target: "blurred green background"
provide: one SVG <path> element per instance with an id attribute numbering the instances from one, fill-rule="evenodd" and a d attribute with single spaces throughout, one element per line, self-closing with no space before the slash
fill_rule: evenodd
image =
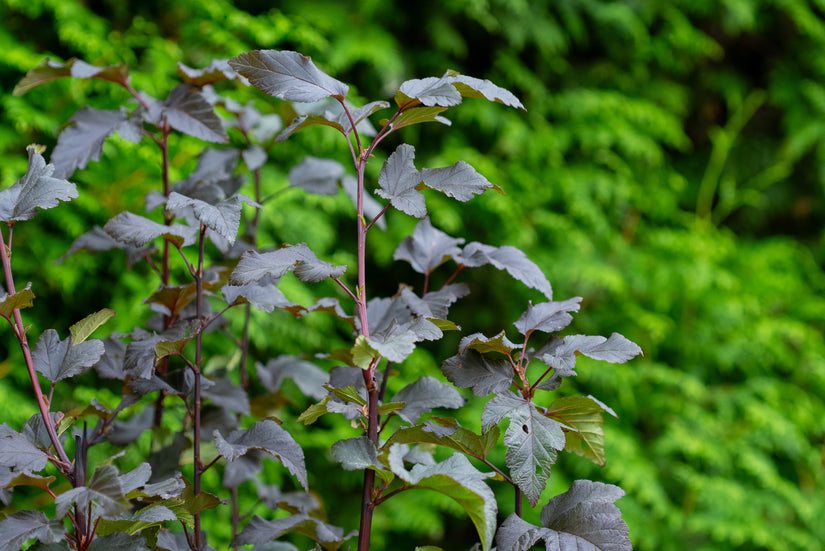
<path id="1" fill-rule="evenodd" d="M 697 0 L 612 2 L 599 0 L 244 1 L 156 0 L 1 0 L 0 21 L 0 189 L 10 186 L 26 171 L 25 145 L 36 141 L 52 149 L 61 125 L 82 105 L 113 109 L 128 96 L 107 82 L 61 80 L 16 97 L 10 93 L 20 78 L 46 56 L 61 60 L 77 57 L 98 65 L 128 63 L 137 89 L 163 99 L 177 82 L 176 62 L 196 67 L 255 48 L 293 49 L 310 56 L 326 72 L 353 86 L 353 101 L 389 99 L 400 82 L 455 70 L 510 88 L 524 103 L 526 112 L 470 100 L 446 113 L 453 127 L 431 125 L 406 128 L 400 137 L 415 146 L 417 167 L 437 167 L 465 160 L 508 193 L 506 198 L 492 192 L 465 205 L 428 195 L 433 223 L 448 233 L 481 242 L 521 247 L 548 275 L 558 299 L 585 297 L 571 331 L 593 334 L 620 332 L 643 347 L 645 356 L 620 367 L 581 360 L 580 376 L 561 389 L 566 394 L 594 394 L 620 415 L 605 424 L 607 466 L 601 470 L 581 457 L 562 455 L 543 501 L 584 477 L 620 485 L 628 494 L 619 502 L 637 550 L 813 550 L 825 548 L 825 341 L 825 3 L 819 0 Z M 16 230 L 14 264 L 18 282 L 33 280 L 37 302 L 24 316 L 34 336 L 53 326 L 65 338 L 70 324 L 105 306 L 119 312 L 110 328 L 126 332 L 150 313 L 140 300 L 158 284 L 145 265 L 127 271 L 121 254 L 78 254 L 54 266 L 75 237 L 125 209 L 142 213 L 142 195 L 159 185 L 159 153 L 146 140 L 138 147 L 116 138 L 106 144 L 102 161 L 74 174 L 82 197 Z M 306 240 L 321 257 L 336 262 L 352 260 L 354 231 L 346 197 L 314 198 L 292 190 L 264 214 L 262 245 Z M 422 493 L 391 499 L 376 520 L 376 548 L 399 549 L 430 542 L 451 550 L 471 547 L 473 528 L 451 502 Z M 481 270 L 465 279 L 474 291 L 453 310 L 465 333 L 507 329 L 536 295 L 498 272 Z M 345 335 L 334 321 L 317 313 L 300 322 L 278 315 L 254 317 L 257 356 L 327 350 L 329 338 Z M 326 128 L 312 128 L 275 148 L 263 176 L 269 194 L 285 187 L 287 171 L 307 154 L 345 159 L 347 146 Z M 17 428 L 36 410 L 10 330 L 3 329 L 0 354 L 0 420 Z M 390 261 L 393 249 L 415 222 L 399 214 L 389 216 L 389 230 L 374 239 L 373 294 L 392 294 L 411 271 Z M 358 478 L 332 469 L 312 469 L 328 460 L 329 432 L 305 430 L 312 488 L 344 483 L 357 495 Z M 174 138 L 172 169 L 178 179 L 192 170 L 201 142 Z M 454 353 L 455 338 L 417 356 L 409 372 L 436 373 L 439 361 Z M 352 529 L 352 500 L 326 492 L 329 521 Z M 273 112 L 279 106 L 251 90 L 236 90 L 237 97 Z M 330 288 L 304 288 L 293 282 L 286 293 L 303 302 Z M 79 387 L 80 397 L 66 391 L 63 400 L 87 401 L 94 388 Z M 399 141 L 381 147 L 385 157 Z"/>

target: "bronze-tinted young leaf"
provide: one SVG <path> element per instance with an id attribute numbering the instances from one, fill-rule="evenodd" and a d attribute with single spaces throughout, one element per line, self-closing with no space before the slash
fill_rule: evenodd
<path id="1" fill-rule="evenodd" d="M 496 247 L 476 242 L 471 242 L 465 246 L 459 257 L 456 258 L 456 262 L 467 267 L 477 267 L 489 264 L 500 270 L 505 270 L 513 277 L 526 285 L 543 293 L 548 300 L 552 300 L 552 288 L 545 275 L 537 265 L 526 257 L 524 253 L 515 247 L 509 246 Z"/>
<path id="2" fill-rule="evenodd" d="M 103 465 L 96 469 L 85 486 L 73 488 L 57 496 L 55 500 L 57 518 L 63 518 L 69 510 L 72 504 L 76 504 L 80 509 L 85 511 L 90 504 L 95 515 L 108 519 L 115 519 L 132 507 L 126 498 L 119 478 L 117 469 L 111 465 Z"/>
<path id="3" fill-rule="evenodd" d="M 441 369 L 449 381 L 460 388 L 472 388 L 473 393 L 477 396 L 486 396 L 490 394 L 501 392 L 509 388 L 513 381 L 514 371 L 509 361 L 501 358 L 489 358 L 477 351 L 471 349 L 466 352 L 447 359 L 441 365 Z"/>
<path id="4" fill-rule="evenodd" d="M 412 265 L 413 269 L 419 273 L 426 274 L 430 273 L 447 260 L 458 257 L 461 253 L 459 246 L 465 241 L 461 238 L 454 238 L 435 228 L 431 224 L 429 218 L 425 218 L 415 226 L 412 236 L 405 237 L 399 245 L 393 256 L 394 260 L 406 260 Z"/>
<path id="5" fill-rule="evenodd" d="M 429 443 L 450 448 L 479 459 L 484 459 L 493 447 L 497 444 L 500 432 L 496 425 L 480 435 L 463 427 L 451 427 L 452 433 L 441 435 L 433 429 L 429 422 L 425 424 L 412 427 L 403 427 L 397 430 L 387 442 L 382 447 L 382 452 L 388 450 L 394 444 Z M 454 418 L 449 418 L 454 422 Z"/>
<path id="6" fill-rule="evenodd" d="M 31 281 L 23 289 L 13 294 L 4 293 L 0 298 L 0 315 L 10 321 L 15 309 L 20 309 L 27 308 L 32 306 L 32 302 L 35 296 L 31 289 Z"/>
<path id="7" fill-rule="evenodd" d="M 70 328 L 71 340 L 74 345 L 78 345 L 84 341 L 98 328 L 104 324 L 110 319 L 115 316 L 115 311 L 107 308 L 105 308 L 97 312 L 88 316 L 82 320 L 74 324 Z"/>
<path id="8" fill-rule="evenodd" d="M 307 490 L 307 473 L 302 449 L 288 432 L 279 426 L 276 422 L 269 419 L 264 419 L 256 423 L 247 430 L 232 431 L 225 439 L 218 430 L 213 432 L 215 443 L 219 453 L 228 460 L 231 461 L 245 454 L 251 449 L 258 449 L 277 459 L 296 477 L 303 487 Z"/>
<path id="9" fill-rule="evenodd" d="M 421 174 L 414 166 L 414 148 L 407 144 L 400 144 L 384 164 L 379 175 L 378 183 L 381 188 L 375 191 L 379 196 L 390 201 L 395 208 L 409 215 L 422 219 L 427 213 L 424 197 L 416 187 L 422 182 Z"/>
<path id="10" fill-rule="evenodd" d="M 44 543 L 54 543 L 63 540 L 64 528 L 59 519 L 49 520 L 42 511 L 23 510 L 8 514 L 0 523 L 0 534 L 3 538 L 0 542 L 0 551 L 18 551 L 23 548 L 27 540 L 34 539 Z"/>
<path id="11" fill-rule="evenodd" d="M 124 63 L 102 67 L 94 66 L 76 58 L 72 58 L 63 63 L 57 62 L 46 58 L 37 66 L 29 71 L 14 88 L 13 95 L 21 95 L 35 87 L 60 78 L 68 77 L 103 80 L 123 85 L 129 81 L 128 66 Z"/>
<path id="12" fill-rule="evenodd" d="M 105 351 L 103 342 L 99 340 L 84 341 L 76 345 L 72 345 L 71 338 L 61 341 L 56 331 L 52 329 L 47 329 L 38 340 L 33 349 L 31 355 L 35 369 L 43 375 L 50 381 L 54 382 L 83 373 L 91 367 L 96 364 Z"/>
<path id="13" fill-rule="evenodd" d="M 454 454 L 447 459 L 435 465 L 414 465 L 410 471 L 406 470 L 401 453 L 403 446 L 396 444 L 389 449 L 388 460 L 392 472 L 406 482 L 409 487 L 435 490 L 446 495 L 458 503 L 466 512 L 476 527 L 484 551 L 489 550 L 492 544 L 496 526 L 497 504 L 493 493 L 484 481 L 494 475 L 478 471 L 464 455 Z"/>
<path id="14" fill-rule="evenodd" d="M 329 381 L 329 374 L 313 363 L 293 356 L 284 355 L 271 359 L 264 365 L 259 363 L 256 366 L 256 373 L 262 385 L 271 392 L 278 392 L 284 379 L 291 379 L 298 387 L 302 393 L 317 400 L 321 399 L 327 394 L 324 385 Z"/>
<path id="15" fill-rule="evenodd" d="M 48 209 L 57 206 L 60 201 L 68 201 L 79 196 L 75 185 L 61 178 L 52 177 L 54 166 L 46 163 L 39 151 L 39 146 L 31 145 L 27 147 L 29 159 L 26 174 L 10 187 L 0 191 L 0 221 L 7 222 L 12 222 L 32 219 L 37 213 L 38 209 Z"/>
<path id="16" fill-rule="evenodd" d="M 293 51 L 261 50 L 253 50 L 229 60 L 229 65 L 240 74 L 248 79 L 252 85 L 267 94 L 289 101 L 309 103 L 329 97 L 342 99 L 348 94 L 348 86 L 319 70 L 312 62 L 310 58 Z"/>
<path id="17" fill-rule="evenodd" d="M 11 429 L 7 424 L 3 423 L 0 427 L 0 466 L 12 468 L 17 472 L 24 472 L 29 473 L 38 472 L 44 469 L 47 463 L 48 457 L 46 453 L 36 447 L 26 436 Z"/>
<path id="18" fill-rule="evenodd" d="M 338 184 L 344 174 L 344 167 L 336 161 L 307 156 L 302 162 L 292 168 L 289 173 L 287 178 L 291 186 L 299 187 L 310 193 L 321 195 L 336 195 L 338 191 Z"/>
<path id="19" fill-rule="evenodd" d="M 510 422 L 505 432 L 504 443 L 507 448 L 505 463 L 510 470 L 512 479 L 518 485 L 532 506 L 536 505 L 549 477 L 551 466 L 555 463 L 558 451 L 564 449 L 565 439 L 560 423 L 542 415 L 532 403 L 508 390 L 493 397 L 485 406 L 482 416 L 482 427 L 486 430 L 495 425 L 505 418 L 509 418 Z"/>
<path id="20" fill-rule="evenodd" d="M 201 200 L 191 198 L 173 191 L 169 196 L 166 206 L 167 211 L 177 212 L 190 207 L 194 213 L 195 219 L 208 228 L 214 231 L 222 237 L 228 240 L 231 245 L 235 242 L 240 225 L 241 210 L 244 203 L 260 209 L 260 205 L 251 199 L 241 194 L 235 194 L 213 205 Z"/>
<path id="21" fill-rule="evenodd" d="M 496 352 L 507 355 L 514 350 L 522 349 L 524 345 L 512 343 L 506 336 L 505 332 L 503 331 L 493 337 L 487 337 L 480 333 L 476 333 L 463 337 L 460 342 L 458 348 L 459 354 L 464 354 L 469 350 L 475 350 L 483 354 L 490 352 Z"/>
<path id="22" fill-rule="evenodd" d="M 238 264 L 230 276 L 230 284 L 241 285 L 267 277 L 278 279 L 287 273 L 294 270 L 297 277 L 306 282 L 318 282 L 328 278 L 338 278 L 345 272 L 346 266 L 338 266 L 319 260 L 305 243 L 292 246 L 287 246 L 277 250 L 263 253 L 255 251 L 249 251 L 243 254 Z"/>
<path id="23" fill-rule="evenodd" d="M 183 133 L 206 141 L 218 143 L 228 143 L 229 140 L 220 118 L 216 114 L 213 107 L 203 96 L 197 88 L 186 84 L 178 84 L 170 93 L 167 99 L 162 105 L 162 110 L 171 127 Z M 150 114 L 155 117 L 155 113 Z"/>
<path id="24" fill-rule="evenodd" d="M 323 415 L 328 412 L 327 404 L 330 400 L 330 396 L 326 396 L 319 403 L 313 404 L 297 417 L 297 422 L 308 425 L 312 424 Z"/>
<path id="25" fill-rule="evenodd" d="M 451 122 L 439 114 L 446 111 L 446 107 L 432 106 L 434 107 L 417 107 L 405 110 L 402 114 L 393 121 L 392 128 L 396 130 L 410 125 L 427 122 L 438 122 L 445 125 L 450 126 Z M 386 124 L 389 120 L 382 120 L 380 124 Z"/>
<path id="26" fill-rule="evenodd" d="M 177 63 L 177 72 L 183 81 L 193 86 L 201 87 L 224 81 L 238 79 L 239 75 L 230 67 L 227 59 L 218 59 L 210 62 L 208 66 L 201 69 L 196 69 L 189 67 L 181 62 Z"/>
<path id="27" fill-rule="evenodd" d="M 321 114 L 308 114 L 296 116 L 289 124 L 280 131 L 275 139 L 275 143 L 283 142 L 292 135 L 308 127 L 313 126 L 322 125 L 329 126 L 343 133 L 345 132 L 344 128 L 338 121 L 336 116 L 328 112 Z"/>
<path id="28" fill-rule="evenodd" d="M 58 137 L 58 141 L 51 157 L 51 162 L 55 167 L 54 176 L 61 178 L 68 178 L 79 168 L 85 168 L 89 161 L 99 161 L 101 157 L 104 141 L 129 119 L 129 115 L 123 110 L 102 110 L 84 106 L 73 115 Z"/>
<path id="29" fill-rule="evenodd" d="M 582 297 L 575 297 L 564 301 L 556 302 L 552 301 L 536 304 L 529 304 L 527 309 L 514 324 L 518 331 L 523 335 L 537 331 L 552 333 L 559 331 L 571 323 L 573 319 L 569 312 L 579 312 Z"/>
<path id="30" fill-rule="evenodd" d="M 406 386 L 393 397 L 393 402 L 404 402 L 404 406 L 399 413 L 400 417 L 411 424 L 415 424 L 423 413 L 429 412 L 434 408 L 441 407 L 457 409 L 464 405 L 465 400 L 452 386 L 438 381 L 430 376 L 419 377 L 414 383 Z"/>
<path id="31" fill-rule="evenodd" d="M 457 105 L 462 101 L 461 95 L 447 77 L 429 77 L 422 79 L 414 79 L 406 81 L 401 85 L 395 99 L 398 106 L 402 108 L 409 108 L 419 103 L 429 107 L 437 106 L 446 107 Z"/>
<path id="32" fill-rule="evenodd" d="M 445 76 L 453 85 L 462 97 L 480 98 L 485 99 L 513 107 L 524 109 L 524 107 L 518 98 L 509 91 L 494 84 L 490 81 L 467 76 L 448 71 Z"/>
<path id="33" fill-rule="evenodd" d="M 548 409 L 547 415 L 552 418 L 576 430 L 565 432 L 566 441 L 565 450 L 589 459 L 600 466 L 605 466 L 603 419 L 602 413 L 606 411 L 616 416 L 612 410 L 592 397 L 577 396 L 575 397 L 563 397 L 554 401 Z"/>
<path id="34" fill-rule="evenodd" d="M 143 246 L 161 236 L 180 247 L 193 244 L 197 237 L 198 229 L 178 224 L 166 225 L 157 223 L 146 218 L 127 211 L 124 211 L 111 219 L 105 224 L 103 230 L 117 241 L 135 246 Z"/>

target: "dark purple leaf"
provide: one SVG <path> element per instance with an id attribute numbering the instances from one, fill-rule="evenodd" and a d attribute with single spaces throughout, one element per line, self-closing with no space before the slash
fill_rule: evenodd
<path id="1" fill-rule="evenodd" d="M 101 157 L 104 141 L 122 127 L 128 127 L 129 114 L 124 110 L 101 110 L 86 106 L 76 112 L 70 119 L 58 137 L 57 144 L 51 156 L 51 162 L 55 167 L 54 176 L 58 178 L 68 178 L 78 169 L 84 169 L 90 161 L 99 161 Z"/>
<path id="2" fill-rule="evenodd" d="M 417 464 L 408 472 L 404 466 L 402 453 L 404 446 L 396 444 L 390 447 L 388 459 L 392 472 L 411 487 L 435 490 L 446 495 L 457 502 L 466 512 L 476 527 L 484 550 L 490 549 L 496 527 L 497 504 L 494 494 L 483 480 L 491 477 L 494 473 L 482 473 L 475 468 L 466 457 L 460 454 L 454 454 L 444 461 L 431 466 Z"/>
<path id="3" fill-rule="evenodd" d="M 264 387 L 271 392 L 278 392 L 284 379 L 292 379 L 303 394 L 319 400 L 327 394 L 323 386 L 329 381 L 329 374 L 311 362 L 291 356 L 282 355 L 277 358 L 269 360 L 266 365 L 257 364 L 256 374 Z"/>
<path id="4" fill-rule="evenodd" d="M 255 482 L 258 497 L 272 510 L 283 509 L 295 513 L 308 513 L 320 510 L 321 505 L 317 497 L 311 493 L 302 491 L 282 492 L 279 487 L 272 485 L 266 485 L 257 480 Z"/>
<path id="5" fill-rule="evenodd" d="M 247 526 L 232 541 L 233 546 L 268 543 L 286 533 L 299 533 L 321 543 L 332 544 L 346 540 L 353 536 L 355 532 L 345 535 L 342 528 L 336 527 L 303 513 L 299 513 L 284 518 L 273 520 L 265 520 L 256 514 Z M 338 548 L 337 544 L 331 548 Z"/>
<path id="6" fill-rule="evenodd" d="M 575 297 L 564 301 L 556 302 L 551 301 L 537 304 L 529 304 L 527 309 L 514 324 L 518 331 L 524 336 L 535 331 L 540 331 L 548 333 L 554 333 L 568 326 L 573 319 L 569 312 L 579 312 L 582 297 Z"/>
<path id="7" fill-rule="evenodd" d="M 150 551 L 146 544 L 144 535 L 138 534 L 131 534 L 124 532 L 118 532 L 102 536 L 95 537 L 87 551 L 109 551 L 113 550 L 122 551 Z M 161 506 L 156 506 L 151 509 L 157 509 Z"/>
<path id="8" fill-rule="evenodd" d="M 183 81 L 194 86 L 201 87 L 219 82 L 238 79 L 239 75 L 230 67 L 227 59 L 218 59 L 212 61 L 208 66 L 202 69 L 194 69 L 180 62 L 177 65 L 177 72 Z"/>
<path id="9" fill-rule="evenodd" d="M 159 237 L 164 237 L 179 246 L 192 245 L 196 240 L 198 229 L 178 224 L 166 225 L 157 223 L 128 211 L 124 211 L 108 221 L 102 229 L 119 242 L 135 246 L 142 246 Z"/>
<path id="10" fill-rule="evenodd" d="M 449 167 L 433 169 L 422 169 L 419 173 L 425 187 L 439 191 L 451 197 L 463 202 L 469 201 L 475 195 L 483 193 L 486 189 L 494 187 L 485 177 L 480 174 L 470 165 L 463 161 Z"/>
<path id="11" fill-rule="evenodd" d="M 393 397 L 392 402 L 404 402 L 404 407 L 397 413 L 401 418 L 412 424 L 416 424 L 421 415 L 438 407 L 451 408 L 455 409 L 464 406 L 465 399 L 450 385 L 440 382 L 429 376 L 419 377 L 414 383 L 406 386 Z"/>
<path id="12" fill-rule="evenodd" d="M 469 350 L 464 354 L 460 354 L 447 359 L 441 364 L 441 369 L 449 381 L 460 388 L 472 388 L 473 393 L 477 396 L 486 396 L 490 394 L 503 392 L 511 386 L 514 374 L 513 368 L 508 360 L 497 358 L 491 359 L 474 350 Z"/>
<path id="13" fill-rule="evenodd" d="M 229 60 L 229 65 L 240 74 L 249 79 L 252 85 L 267 94 L 289 101 L 309 103 L 328 97 L 342 99 L 348 94 L 348 86 L 324 73 L 313 64 L 310 58 L 293 51 L 261 50 L 253 50 Z"/>
<path id="14" fill-rule="evenodd" d="M 355 328 L 356 326 L 355 317 L 344 310 L 338 299 L 329 297 L 321 297 L 315 304 L 305 308 L 300 313 L 301 317 L 309 313 L 318 311 L 329 313 L 335 316 L 339 319 L 346 322 Z"/>
<path id="15" fill-rule="evenodd" d="M 232 431 L 225 439 L 218 430 L 213 432 L 215 443 L 219 453 L 228 460 L 231 461 L 246 454 L 251 448 L 263 451 L 277 459 L 297 478 L 303 487 L 307 489 L 307 474 L 303 451 L 290 434 L 270 419 L 264 419 L 256 423 L 247 430 Z"/>
<path id="16" fill-rule="evenodd" d="M 244 177 L 235 174 L 239 157 L 239 150 L 231 148 L 221 149 L 205 148 L 199 157 L 197 166 L 186 179 L 176 183 L 172 190 L 193 199 L 198 199 L 214 205 L 236 193 L 244 183 Z M 152 203 L 164 204 L 166 199 L 162 194 Z M 152 211 L 155 205 L 147 205 L 147 212 Z"/>
<path id="17" fill-rule="evenodd" d="M 228 240 L 230 244 L 234 243 L 239 229 L 242 206 L 244 203 L 260 209 L 259 204 L 244 195 L 236 194 L 213 205 L 201 200 L 188 197 L 172 191 L 165 206 L 168 211 L 179 212 L 183 209 L 191 208 L 196 219 L 202 224 Z"/>
<path id="18" fill-rule="evenodd" d="M 527 258 L 525 254 L 517 248 L 509 246 L 496 247 L 475 242 L 471 242 L 465 246 L 456 262 L 467 267 L 477 267 L 489 264 L 500 270 L 505 270 L 513 277 L 526 285 L 543 293 L 548 300 L 552 300 L 552 288 L 546 277 L 538 266 Z"/>
<path id="19" fill-rule="evenodd" d="M 84 373 L 90 367 L 96 364 L 105 351 L 103 342 L 99 340 L 84 341 L 76 345 L 72 345 L 71 337 L 61 341 L 56 330 L 48 329 L 40 336 L 31 353 L 35 369 L 53 383 L 63 379 Z"/>
<path id="20" fill-rule="evenodd" d="M 268 157 L 267 151 L 255 143 L 248 148 L 241 151 L 241 155 L 245 163 L 250 171 L 254 171 L 260 169 L 265 163 Z"/>
<path id="21" fill-rule="evenodd" d="M 448 78 L 427 77 L 423 79 L 414 79 L 406 81 L 402 83 L 396 96 L 395 100 L 399 107 L 409 106 L 412 100 L 416 100 L 422 104 L 429 107 L 437 106 L 444 107 L 448 107 L 460 104 L 462 100 L 461 95 Z"/>
<path id="22" fill-rule="evenodd" d="M 365 436 L 336 441 L 331 447 L 331 451 L 336 460 L 341 464 L 343 469 L 348 471 L 363 470 L 371 467 L 380 470 L 386 469 L 378 462 L 376 445 Z"/>
<path id="23" fill-rule="evenodd" d="M 131 509 L 131 506 L 126 498 L 119 478 L 117 469 L 111 465 L 104 465 L 97 468 L 90 478 L 87 485 L 71 489 L 57 496 L 55 500 L 57 518 L 64 517 L 74 502 L 81 510 L 85 511 L 91 502 L 94 513 L 106 519 L 116 519 L 121 514 Z"/>
<path id="24" fill-rule="evenodd" d="M 557 374 L 562 377 L 575 375 L 576 354 L 579 353 L 594 359 L 614 363 L 624 363 L 641 353 L 641 349 L 634 343 L 617 333 L 613 333 L 610 338 L 599 336 L 571 335 L 560 338 L 553 338 L 535 353 L 535 357 L 554 369 Z"/>
<path id="25" fill-rule="evenodd" d="M 269 313 L 273 312 L 275 308 L 284 308 L 288 309 L 298 307 L 298 305 L 287 300 L 285 296 L 271 279 L 264 278 L 264 279 L 239 286 L 231 285 L 224 286 L 221 291 L 228 304 L 238 304 L 249 303 L 259 310 Z"/>
<path id="26" fill-rule="evenodd" d="M 510 470 L 513 481 L 517 484 L 534 508 L 537 504 L 550 473 L 551 466 L 555 463 L 558 450 L 564 449 L 565 439 L 560 423 L 541 414 L 533 404 L 509 391 L 506 391 L 493 397 L 485 406 L 482 416 L 482 427 L 486 430 L 508 417 L 510 422 L 505 432 L 504 443 L 507 448 L 505 463 Z"/>
<path id="27" fill-rule="evenodd" d="M 418 297 L 411 289 L 405 287 L 401 293 L 402 298 L 413 314 L 427 318 L 431 318 L 443 320 L 447 318 L 450 306 L 459 299 L 468 295 L 470 292 L 468 285 L 462 283 L 448 285 L 436 291 L 429 292 L 422 298 Z"/>
<path id="28" fill-rule="evenodd" d="M 213 107 L 204 97 L 198 89 L 187 84 L 178 84 L 170 93 L 163 105 L 163 111 L 171 127 L 183 133 L 206 141 L 218 143 L 227 143 L 229 140 L 220 118 L 216 114 Z"/>
<path id="29" fill-rule="evenodd" d="M 55 543 L 63 539 L 64 528 L 60 520 L 49 520 L 42 511 L 24 510 L 9 514 L 0 522 L 0 551 L 19 551 L 27 540 L 33 539 L 46 543 Z"/>
<path id="30" fill-rule="evenodd" d="M 229 282 L 234 285 L 242 285 L 268 277 L 278 279 L 293 269 L 300 280 L 307 282 L 318 282 L 328 278 L 339 278 L 344 272 L 347 266 L 335 266 L 329 263 L 319 260 L 306 244 L 302 243 L 294 246 L 289 246 L 273 251 L 262 253 L 255 251 L 249 251 L 243 254 L 238 264 L 232 273 Z"/>
<path id="31" fill-rule="evenodd" d="M 321 195 L 336 195 L 338 191 L 338 183 L 345 173 L 342 165 L 336 161 L 307 156 L 302 162 L 291 169 L 287 178 L 290 184 L 295 187 L 299 187 L 310 193 Z"/>
<path id="32" fill-rule="evenodd" d="M 379 175 L 378 183 L 381 188 L 375 191 L 379 196 L 390 201 L 395 208 L 409 215 L 422 219 L 427 213 L 424 197 L 416 187 L 422 182 L 421 174 L 414 166 L 414 148 L 407 144 L 401 144 L 390 156 L 383 166 Z"/>
<path id="33" fill-rule="evenodd" d="M 545 539 L 548 548 L 561 549 L 591 549 L 595 551 L 631 551 L 632 547 L 627 524 L 622 520 L 620 511 L 613 502 L 625 495 L 624 491 L 617 486 L 586 480 L 575 480 L 568 491 L 551 499 L 541 512 L 541 524 L 553 533 Z"/>
<path id="34" fill-rule="evenodd" d="M 72 58 L 63 63 L 53 61 L 49 59 L 45 59 L 36 67 L 30 70 L 26 75 L 15 87 L 13 93 L 15 95 L 21 95 L 33 88 L 56 79 L 67 77 L 104 80 L 122 85 L 128 82 L 129 78 L 127 65 L 123 63 L 115 65 L 102 67 L 94 66 L 76 58 Z"/>
<path id="35" fill-rule="evenodd" d="M 29 473 L 36 472 L 43 470 L 47 463 L 47 455 L 39 449 L 25 436 L 13 430 L 6 423 L 0 424 L 0 466 L 12 468 L 17 472 L 25 472 Z"/>
<path id="36" fill-rule="evenodd" d="M 31 416 L 21 429 L 21 434 L 27 438 L 32 443 L 36 446 L 42 449 L 48 449 L 52 444 L 50 436 L 46 427 L 41 413 L 37 413 Z M 65 416 L 60 412 L 50 412 L 50 417 L 55 428 Z"/>
<path id="37" fill-rule="evenodd" d="M 68 201 L 79 196 L 75 185 L 61 178 L 51 177 L 55 169 L 51 164 L 47 165 L 39 150 L 40 146 L 29 145 L 27 149 L 29 159 L 26 174 L 10 187 L 0 191 L 0 221 L 7 222 L 12 222 L 32 219 L 37 213 L 39 209 L 48 209 L 57 206 L 60 201 Z"/>
<path id="38" fill-rule="evenodd" d="M 246 415 L 250 414 L 250 408 L 249 397 L 245 389 L 225 378 L 219 378 L 214 380 L 214 384 L 207 386 L 202 384 L 201 393 L 202 397 L 209 400 L 214 404 L 229 411 Z"/>
<path id="39" fill-rule="evenodd" d="M 447 260 L 458 257 L 461 253 L 459 246 L 465 241 L 461 238 L 453 238 L 432 226 L 428 217 L 424 219 L 415 226 L 412 236 L 405 237 L 395 252 L 393 258 L 397 260 L 404 260 L 409 261 L 415 271 L 424 274 L 429 274 Z"/>

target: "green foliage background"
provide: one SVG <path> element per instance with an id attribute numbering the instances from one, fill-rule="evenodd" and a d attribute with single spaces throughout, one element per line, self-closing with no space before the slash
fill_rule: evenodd
<path id="1" fill-rule="evenodd" d="M 470 100 L 452 113 L 453 128 L 422 126 L 407 129 L 404 140 L 416 145 L 419 168 L 466 160 L 509 195 L 488 194 L 463 207 L 429 196 L 433 223 L 448 233 L 489 244 L 519 246 L 546 271 L 558 298 L 585 297 L 573 331 L 591 334 L 621 333 L 642 346 L 646 357 L 620 367 L 581 361 L 580 376 L 563 393 L 596 395 L 621 416 L 606 423 L 607 466 L 601 470 L 576 455 L 561 458 L 543 501 L 582 477 L 619 484 L 628 494 L 619 502 L 637 550 L 819 549 L 825 541 L 825 341 L 825 227 L 825 5 L 817 0 L 699 0 L 611 2 L 591 0 L 287 1 L 156 1 L 2 0 L 0 16 L 0 189 L 9 186 L 25 172 L 25 146 L 35 141 L 53 147 L 60 127 L 82 104 L 111 109 L 127 98 L 106 82 L 60 80 L 16 98 L 10 92 L 20 78 L 47 55 L 62 60 L 75 56 L 98 65 L 128 62 L 136 88 L 161 98 L 176 84 L 176 61 L 196 67 L 255 48 L 294 49 L 310 56 L 325 72 L 355 86 L 356 97 L 385 100 L 402 80 L 442 74 L 448 68 L 490 80 L 517 93 L 528 112 Z M 35 335 L 52 326 L 65 336 L 71 323 L 104 306 L 116 309 L 115 329 L 126 331 L 150 313 L 138 300 L 157 284 L 142 267 L 126 272 L 122 256 L 80 254 L 53 266 L 74 238 L 126 208 L 140 213 L 142 194 L 159 186 L 158 154 L 151 145 L 133 146 L 117 139 L 105 147 L 103 160 L 74 175 L 82 197 L 15 232 L 15 268 L 20 281 L 33 280 L 38 300 L 27 314 Z M 306 240 L 321 257 L 338 263 L 353 258 L 347 198 L 312 199 L 293 189 L 264 217 L 264 244 Z M 431 541 L 448 549 L 467 549 L 473 528 L 447 500 L 421 494 L 390 501 L 376 520 L 383 548 L 397 548 L 397 541 Z M 454 311 L 465 332 L 496 332 L 516 319 L 532 294 L 497 273 L 482 271 L 469 280 L 474 293 Z M 254 336 L 259 356 L 322 350 L 339 332 L 335 323 L 318 314 L 296 324 L 287 316 L 259 317 Z M 275 149 L 263 181 L 270 194 L 286 186 L 285 174 L 307 154 L 343 158 L 344 144 L 322 129 L 309 129 Z M 0 367 L 0 419 L 18 428 L 35 410 L 16 348 L 5 330 Z M 392 294 L 409 271 L 390 263 L 392 250 L 414 222 L 396 215 L 375 245 L 376 266 L 389 275 L 373 278 L 372 294 Z M 306 432 L 312 487 L 359 485 L 357 479 L 334 469 L 312 469 L 327 460 L 330 439 L 353 435 L 344 428 Z M 192 168 L 201 144 L 183 138 L 174 144 L 173 171 L 181 178 Z M 429 373 L 453 351 L 454 342 L 417 355 L 410 369 Z M 349 527 L 352 506 L 342 495 L 340 503 L 327 503 L 331 521 Z M 81 386 L 61 398 L 71 405 L 107 391 Z M 280 107 L 251 91 L 238 90 L 238 98 L 272 111 Z M 309 300 L 309 291 L 293 282 L 292 299 Z"/>

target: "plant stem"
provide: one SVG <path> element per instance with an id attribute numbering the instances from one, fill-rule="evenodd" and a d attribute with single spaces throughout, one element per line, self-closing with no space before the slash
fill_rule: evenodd
<path id="1" fill-rule="evenodd" d="M 201 406 L 201 380 L 200 382 L 202 355 L 202 327 L 199 327 L 196 337 L 196 353 L 193 371 L 195 376 L 194 391 L 194 440 L 193 445 L 194 469 L 193 492 L 195 496 L 200 495 L 201 477 L 204 471 L 200 456 Z M 203 288 L 203 273 L 206 226 L 201 223 L 199 237 L 198 266 L 195 273 L 197 318 L 202 325 L 203 319 L 203 303 L 204 299 Z M 197 511 L 194 515 L 194 532 L 193 537 L 196 551 L 201 549 L 201 514 Z"/>
<path id="2" fill-rule="evenodd" d="M 19 309 L 13 309 L 14 322 L 12 326 L 23 353 L 29 376 L 45 427 L 61 463 L 57 465 L 63 474 L 73 480 L 72 464 L 61 444 L 49 412 L 49 406 L 46 402 L 34 367 L 30 349 L 25 333 L 25 329 Z M 0 232 L 0 255 L 6 280 L 8 294 L 13 296 L 16 292 L 10 264 L 10 259 L 2 232 Z"/>

